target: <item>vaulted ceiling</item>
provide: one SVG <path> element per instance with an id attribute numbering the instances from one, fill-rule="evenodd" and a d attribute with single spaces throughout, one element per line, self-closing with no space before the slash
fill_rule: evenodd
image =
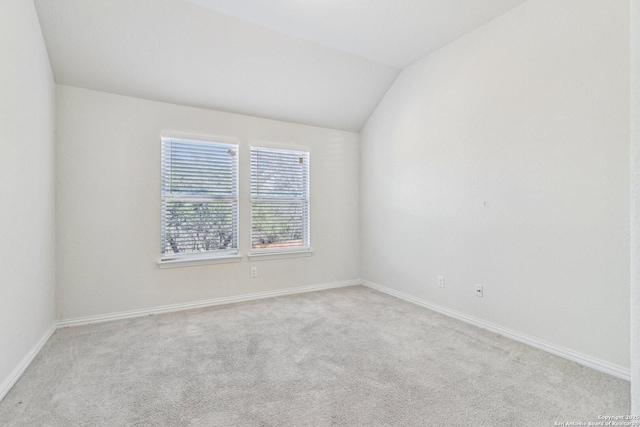
<path id="1" fill-rule="evenodd" d="M 402 68 L 519 4 L 525 0 L 182 0 L 35 0 L 56 83 L 154 100 L 326 127 L 356 131 L 360 130 Z"/>

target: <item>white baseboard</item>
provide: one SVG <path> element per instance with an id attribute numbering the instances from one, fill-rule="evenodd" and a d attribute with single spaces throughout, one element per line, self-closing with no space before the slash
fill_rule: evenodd
<path id="1" fill-rule="evenodd" d="M 53 325 L 49 329 L 6 379 L 0 385 L 0 401 L 2 400 L 41 350 L 57 328 L 82 325 L 180 311 L 249 301 L 275 297 L 357 285 L 363 285 L 379 291 L 490 331 L 514 340 L 568 359 L 583 365 L 628 381 L 630 380 L 630 370 L 626 368 L 550 343 L 450 309 L 429 302 L 366 280 L 350 280 L 344 281 L 290 288 L 278 290 L 180 304 L 176 304 L 107 314 L 62 320 Z"/>
<path id="2" fill-rule="evenodd" d="M 56 327 L 64 327 L 85 325 L 95 323 L 139 317 L 179 311 L 223 305 L 275 297 L 323 290 L 356 285 L 360 285 L 361 281 L 358 279 L 351 280 L 289 288 L 279 290 L 262 292 L 193 302 L 160 306 L 150 308 L 119 312 L 93 316 L 65 319 L 59 321 Z"/>
<path id="3" fill-rule="evenodd" d="M 489 331 L 528 345 L 575 362 L 580 364 L 628 381 L 630 381 L 631 376 L 630 369 L 608 362 L 593 357 L 564 347 L 559 346 L 483 320 L 421 299 L 387 287 L 365 280 L 360 280 L 363 285 L 398 298 L 429 309 L 452 318 L 474 325 Z"/>
<path id="4" fill-rule="evenodd" d="M 268 298 L 323 290 L 358 285 L 362 284 L 359 279 L 343 281 L 297 287 L 229 297 L 155 307 L 93 316 L 60 320 L 52 326 L 12 372 L 0 385 L 0 402 L 18 380 L 52 335 L 56 329 L 65 327 L 85 325 L 95 323 L 132 318 L 165 313 L 243 302 Z"/>
<path id="5" fill-rule="evenodd" d="M 18 365 L 0 385 L 0 402 L 2 400 L 19 379 L 44 346 L 57 328 L 55 322 L 45 333 L 38 342 L 23 358 Z"/>

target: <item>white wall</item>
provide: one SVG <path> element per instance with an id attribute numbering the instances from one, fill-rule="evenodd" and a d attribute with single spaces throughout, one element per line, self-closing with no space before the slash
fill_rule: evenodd
<path id="1" fill-rule="evenodd" d="M 631 267 L 632 280 L 631 285 L 631 360 L 632 376 L 631 386 L 632 402 L 632 413 L 640 416 L 640 0 L 630 0 L 631 8 L 631 73 L 631 183 Z"/>
<path id="2" fill-rule="evenodd" d="M 55 86 L 33 2 L 22 0 L 4 0 L 0 6 L 0 120 L 0 263 L 0 398 L 23 360 L 36 345 L 54 323 L 54 104 Z"/>
<path id="3" fill-rule="evenodd" d="M 598 0 L 530 0 L 404 70 L 365 126 L 361 141 L 361 196 L 362 278 L 499 325 L 628 368 L 629 355 L 629 2 L 605 2 Z M 476 283 L 484 285 L 484 298 L 473 296 Z M 437 275 L 446 275 L 446 289 L 436 287 Z"/>
<path id="4" fill-rule="evenodd" d="M 358 134 L 149 101 L 58 85 L 57 98 L 57 289 L 57 317 L 66 319 L 308 285 L 355 279 L 359 274 L 358 236 Z M 311 148 L 311 243 L 314 253 L 312 257 L 249 262 L 246 258 L 240 263 L 158 269 L 156 262 L 160 255 L 160 132 L 173 132 L 238 138 L 240 142 L 240 253 L 247 254 L 249 247 L 249 143 L 267 142 Z M 250 278 L 249 264 L 258 267 L 258 278 Z"/>

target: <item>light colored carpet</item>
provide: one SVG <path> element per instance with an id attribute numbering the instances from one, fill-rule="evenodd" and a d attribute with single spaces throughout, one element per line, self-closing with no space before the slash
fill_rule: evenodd
<path id="1" fill-rule="evenodd" d="M 58 330 L 12 390 L 0 404 L 0 425 L 8 426 L 368 426 L 381 425 L 416 426 L 552 426 L 554 421 L 597 421 L 597 415 L 629 414 L 629 383 L 363 287 L 352 287 L 225 306 Z"/>

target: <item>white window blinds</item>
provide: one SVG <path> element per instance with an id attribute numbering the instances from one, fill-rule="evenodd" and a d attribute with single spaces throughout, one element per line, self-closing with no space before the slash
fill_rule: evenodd
<path id="1" fill-rule="evenodd" d="M 162 253 L 164 257 L 170 258 L 179 255 L 210 253 L 223 255 L 228 254 L 237 254 L 238 244 L 238 145 L 231 144 L 168 138 L 162 138 L 162 186 L 161 217 Z"/>
<path id="2" fill-rule="evenodd" d="M 252 246 L 253 251 L 273 250 L 277 251 L 286 250 L 309 249 L 309 153 L 296 151 L 251 147 L 251 204 Z"/>

